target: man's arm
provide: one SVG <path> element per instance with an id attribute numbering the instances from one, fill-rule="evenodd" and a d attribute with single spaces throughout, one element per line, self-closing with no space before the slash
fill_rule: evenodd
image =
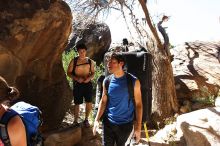
<path id="1" fill-rule="evenodd" d="M 102 87 L 103 85 L 103 92 L 102 97 L 100 101 L 97 114 L 94 122 L 93 132 L 94 136 L 96 133 L 97 127 L 98 129 L 100 119 L 101 117 L 104 113 L 106 107 L 107 101 L 108 96 L 107 98 L 107 92 L 104 85 L 105 84 L 104 81 Z"/>
<path id="2" fill-rule="evenodd" d="M 73 58 L 69 64 L 67 71 L 67 75 L 72 79 L 73 79 L 73 73 L 72 75 L 73 67 L 73 63 L 74 65 L 73 60 Z"/>
<path id="3" fill-rule="evenodd" d="M 134 132 L 136 138 L 136 142 L 139 142 L 141 133 L 142 116 L 143 111 L 142 104 L 142 98 L 141 94 L 140 81 L 138 80 L 135 81 L 134 91 L 135 107 L 136 121 L 134 123 L 134 128 L 135 132 L 134 130 L 135 134 Z"/>
<path id="4" fill-rule="evenodd" d="M 73 58 L 69 64 L 67 71 L 67 75 L 74 81 L 78 81 L 78 78 L 75 76 L 74 76 L 72 72 L 73 72 L 74 60 Z"/>
<path id="5" fill-rule="evenodd" d="M 84 82 L 86 83 L 90 81 L 94 78 L 95 72 L 95 63 L 92 59 L 91 62 L 91 70 L 90 75 L 86 78 Z"/>
<path id="6" fill-rule="evenodd" d="M 9 122 L 7 127 L 8 131 L 9 138 L 12 146 L 27 146 L 26 134 L 25 127 L 22 121 L 22 119 L 18 116 L 16 116 L 12 118 Z"/>

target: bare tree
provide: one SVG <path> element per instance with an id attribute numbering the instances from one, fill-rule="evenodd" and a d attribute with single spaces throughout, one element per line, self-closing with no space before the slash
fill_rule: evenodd
<path id="1" fill-rule="evenodd" d="M 77 4 L 77 9 L 84 13 L 88 13 L 95 18 L 101 13 L 107 15 L 110 10 L 113 9 L 121 11 L 125 19 L 126 19 L 123 9 L 126 9 L 130 11 L 130 16 L 134 27 L 138 33 L 141 38 L 145 39 L 146 44 L 141 44 L 148 48 L 148 49 L 152 55 L 153 68 L 152 73 L 152 94 L 153 98 L 152 109 L 152 116 L 155 121 L 160 121 L 172 115 L 176 112 L 178 112 L 179 107 L 177 100 L 173 73 L 171 64 L 169 56 L 168 57 L 166 53 L 161 40 L 158 34 L 158 32 L 150 16 L 147 5 L 147 0 L 138 0 L 139 4 L 141 7 L 145 15 L 143 20 L 146 21 L 146 26 L 141 25 L 136 21 L 138 21 L 133 13 L 136 9 L 133 9 L 133 4 L 138 1 L 132 0 L 108 0 L 110 1 L 104 0 L 74 0 L 75 4 Z"/>
<path id="2" fill-rule="evenodd" d="M 154 45 L 150 45 L 149 48 L 153 57 L 154 66 L 153 71 L 153 80 L 152 78 L 153 84 L 152 92 L 153 98 L 153 108 L 152 110 L 154 119 L 158 119 L 165 118 L 171 115 L 176 112 L 178 112 L 178 104 L 176 94 L 174 79 L 173 72 L 169 56 L 167 56 L 167 54 L 162 44 L 155 27 L 153 26 L 148 10 L 145 0 L 139 0 L 139 4 L 140 3 L 145 15 L 147 22 L 148 25 L 153 35 L 152 41 Z"/>

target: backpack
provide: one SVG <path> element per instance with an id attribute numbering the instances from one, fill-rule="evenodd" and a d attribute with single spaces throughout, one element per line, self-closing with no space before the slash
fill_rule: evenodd
<path id="1" fill-rule="evenodd" d="M 74 62 L 73 66 L 74 65 L 73 67 L 72 74 L 75 75 L 75 69 L 77 65 L 76 66 L 77 62 L 77 61 L 79 57 L 77 56 L 78 57 L 74 57 L 73 62 Z M 91 71 L 91 62 L 92 62 L 90 58 L 88 58 L 88 63 L 90 66 L 90 73 Z M 84 64 L 79 64 L 82 65 Z M 86 62 L 85 64 L 87 64 Z"/>
<path id="2" fill-rule="evenodd" d="M 7 130 L 7 125 L 10 119 L 17 115 L 19 115 L 23 122 L 25 126 L 26 133 L 27 139 L 27 145 L 30 146 L 42 146 L 43 144 L 43 139 L 39 131 L 39 127 L 42 125 L 41 112 L 38 107 L 32 105 L 24 102 L 18 102 L 8 109 L 3 115 L 0 121 L 1 125 L 0 126 L 0 135 L 1 139 L 5 146 L 11 146 L 10 141 Z"/>
<path id="3" fill-rule="evenodd" d="M 128 104 L 129 102 L 128 106 L 129 108 L 130 102 L 131 99 L 134 105 L 134 120 L 136 119 L 135 106 L 134 92 L 134 88 L 132 79 L 132 75 L 130 73 L 126 73 L 127 84 L 129 95 Z M 105 86 L 106 91 L 108 92 L 110 82 L 112 78 L 112 75 L 110 75 L 106 77 Z M 105 116 L 106 114 L 106 109 L 100 119 L 102 120 Z M 109 97 L 107 93 L 107 102 L 106 106 L 107 105 L 109 101 Z"/>

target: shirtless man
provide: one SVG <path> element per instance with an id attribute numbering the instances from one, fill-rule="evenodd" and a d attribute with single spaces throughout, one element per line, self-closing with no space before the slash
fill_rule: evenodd
<path id="1" fill-rule="evenodd" d="M 86 48 L 85 44 L 79 44 L 75 46 L 79 55 L 76 59 L 78 60 L 74 61 L 74 59 L 72 59 L 68 67 L 67 74 L 73 81 L 74 82 L 73 87 L 73 93 L 75 106 L 74 107 L 74 124 L 78 124 L 79 110 L 79 105 L 83 103 L 83 97 L 86 103 L 86 109 L 85 118 L 84 122 L 83 122 L 86 127 L 89 127 L 88 117 L 92 109 L 92 84 L 91 80 L 93 79 L 95 71 L 95 65 L 94 61 L 87 57 L 86 56 L 87 46 Z"/>

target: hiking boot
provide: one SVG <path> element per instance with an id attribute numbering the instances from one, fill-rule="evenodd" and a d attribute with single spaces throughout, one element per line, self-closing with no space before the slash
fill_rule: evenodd
<path id="1" fill-rule="evenodd" d="M 86 128 L 90 127 L 89 121 L 88 120 L 84 120 L 84 122 L 83 123 Z"/>

